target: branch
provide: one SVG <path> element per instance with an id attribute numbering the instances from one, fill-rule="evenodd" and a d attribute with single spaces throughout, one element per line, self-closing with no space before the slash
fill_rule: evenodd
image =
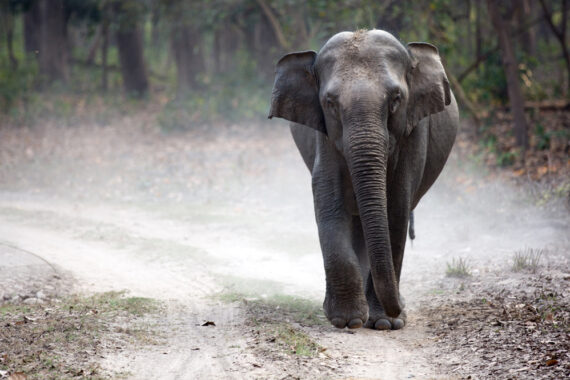
<path id="1" fill-rule="evenodd" d="M 474 62 L 457 77 L 457 81 L 461 82 L 474 70 L 484 61 L 491 55 L 496 52 L 500 49 L 498 44 L 491 49 L 486 52 L 480 56 L 478 56 Z M 519 28 L 511 34 L 511 38 L 517 36 L 523 33 L 529 29 L 540 22 L 543 18 L 542 15 Z"/>
<path id="2" fill-rule="evenodd" d="M 290 50 L 290 46 L 289 42 L 285 38 L 282 28 L 278 20 L 272 11 L 269 7 L 264 0 L 257 0 L 257 2 L 262 9 L 264 13 L 268 19 L 274 31 L 278 41 L 282 48 L 286 50 Z"/>
<path id="3" fill-rule="evenodd" d="M 448 78 L 454 93 L 457 97 L 459 101 L 465 106 L 465 108 L 472 116 L 477 128 L 481 125 L 481 121 L 477 112 L 478 107 L 471 102 L 466 95 L 462 88 L 460 84 L 453 74 L 446 70 L 446 74 Z"/>
<path id="4" fill-rule="evenodd" d="M 558 39 L 562 41 L 563 37 L 563 34 L 558 29 L 554 23 L 553 21 L 551 12 L 549 11 L 547 6 L 544 0 L 540 0 L 540 3 L 543 10 L 544 16 L 551 29 Z M 564 5 L 566 4 L 564 1 Z"/>

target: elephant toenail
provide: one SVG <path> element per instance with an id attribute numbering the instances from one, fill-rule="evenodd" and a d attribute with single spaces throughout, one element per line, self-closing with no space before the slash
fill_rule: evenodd
<path id="1" fill-rule="evenodd" d="M 356 329 L 362 327 L 363 323 L 361 319 L 360 318 L 356 318 L 351 320 L 350 321 L 348 324 L 348 328 L 352 329 Z"/>
<path id="2" fill-rule="evenodd" d="M 340 318 L 333 318 L 331 321 L 332 324 L 336 327 L 341 329 L 345 327 L 346 326 L 346 322 L 344 319 Z"/>
<path id="3" fill-rule="evenodd" d="M 405 324 L 403 320 L 399 318 L 395 318 L 392 323 L 392 328 L 393 330 L 397 330 L 403 328 Z"/>
<path id="4" fill-rule="evenodd" d="M 391 329 L 391 323 L 386 319 L 378 319 L 374 325 L 374 328 L 377 330 L 386 330 Z"/>

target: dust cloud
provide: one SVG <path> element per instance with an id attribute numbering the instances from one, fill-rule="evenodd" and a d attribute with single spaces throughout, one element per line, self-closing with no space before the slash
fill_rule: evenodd
<path id="1" fill-rule="evenodd" d="M 189 266 L 198 259 L 222 285 L 236 292 L 261 295 L 276 292 L 321 299 L 324 292 L 324 275 L 313 211 L 310 177 L 291 139 L 286 123 L 273 121 L 257 125 L 210 126 L 185 133 L 165 134 L 135 118 L 125 118 L 116 124 L 106 127 L 87 126 L 69 129 L 48 125 L 32 130 L 1 130 L 3 163 L 0 173 L 2 209 L 14 218 L 33 211 L 53 228 L 74 228 L 74 218 L 83 221 L 84 237 L 100 233 L 111 239 L 126 242 L 147 237 L 180 244 L 156 255 L 160 261 L 178 260 L 184 266 L 184 250 L 190 252 Z M 523 191 L 484 174 L 476 164 L 454 152 L 440 178 L 416 208 L 416 241 L 407 243 L 402 283 L 403 291 L 410 301 L 431 289 L 417 289 L 418 283 L 425 287 L 436 287 L 445 277 L 446 264 L 456 257 L 467 259 L 476 275 L 484 271 L 510 267 L 514 252 L 528 248 L 546 249 L 545 263 L 555 265 L 566 264 L 569 245 L 568 216 L 564 211 L 553 212 L 535 207 L 531 198 Z M 127 220 L 119 214 L 108 216 L 93 209 L 123 209 L 138 213 L 137 220 Z M 144 223 L 144 215 L 163 218 L 165 225 L 158 229 Z M 117 224 L 128 224 L 118 231 L 113 228 Z M 65 213 L 69 223 L 56 216 Z M 77 213 L 72 210 L 82 208 L 86 211 Z"/>
<path id="2" fill-rule="evenodd" d="M 281 314 L 279 309 L 261 317 L 290 324 L 327 349 L 307 365 L 298 366 L 295 357 L 284 354 L 272 343 L 271 326 L 256 336 L 245 301 L 270 299 L 276 295 L 306 299 L 318 310 L 324 296 L 325 280 L 314 216 L 309 173 L 295 147 L 286 123 L 273 121 L 259 124 L 210 125 L 179 133 L 164 134 L 145 117 L 124 117 L 104 127 L 89 125 L 64 129 L 51 122 L 32 129 L 0 128 L 0 242 L 38 255 L 75 279 L 73 291 L 97 292 L 128 289 L 132 294 L 169 301 L 168 317 L 162 324 L 169 343 L 167 358 L 162 347 L 141 352 L 134 349 L 109 355 L 102 364 L 112 371 L 123 370 L 145 378 L 158 378 L 167 373 L 184 378 L 211 378 L 223 373 L 237 378 L 253 375 L 266 378 L 291 370 L 299 377 L 329 376 L 407 378 L 411 375 L 434 378 L 442 371 L 433 366 L 440 352 L 425 333 L 426 308 L 434 308 L 435 296 L 452 297 L 464 287 L 476 298 L 479 287 L 492 280 L 507 287 L 511 279 L 512 257 L 517 251 L 529 248 L 544 249 L 542 267 L 568 270 L 569 218 L 565 209 L 553 210 L 537 207 L 528 194 L 489 175 L 455 151 L 443 173 L 415 210 L 416 240 L 406 245 L 401 290 L 407 304 L 409 325 L 392 336 L 365 329 L 349 333 L 335 329 L 327 324 L 306 326 Z M 446 278 L 447 264 L 457 257 L 467 260 L 472 275 L 468 281 Z M 199 326 L 206 320 L 216 321 L 217 335 Z M 221 294 L 239 302 L 228 303 L 218 300 Z M 453 352 L 444 359 L 460 361 Z"/>

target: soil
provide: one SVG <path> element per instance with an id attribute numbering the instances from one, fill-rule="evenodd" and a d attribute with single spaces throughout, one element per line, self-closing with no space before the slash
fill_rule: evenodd
<path id="1" fill-rule="evenodd" d="M 443 174 L 415 211 L 416 240 L 407 244 L 401 288 L 407 302 L 408 325 L 400 331 L 338 330 L 327 323 L 321 310 L 325 281 L 313 212 L 309 175 L 294 146 L 285 123 L 274 121 L 260 125 L 250 124 L 208 126 L 174 134 L 161 134 L 151 114 L 119 119 L 106 126 L 87 125 L 63 128 L 50 121 L 35 129 L 0 127 L 0 301 L 3 306 L 46 305 L 75 296 L 127 290 L 130 297 L 154 298 L 163 305 L 161 313 L 149 313 L 145 319 L 152 327 L 147 334 L 161 336 L 159 342 L 128 341 L 114 350 L 111 344 L 94 360 L 84 361 L 81 347 L 66 350 L 66 359 L 93 366 L 103 378 L 155 379 L 264 378 L 453 379 L 510 379 L 561 378 L 570 376 L 568 309 L 570 222 L 566 198 L 550 197 L 546 203 L 521 186 L 483 170 L 457 148 Z M 33 368 L 0 361 L 0 376 L 21 372 L 33 379 Z M 456 278 L 445 275 L 455 258 L 466 262 L 468 277 Z M 538 264 L 522 270 L 514 266 L 514 259 L 542 251 Z M 110 342 L 122 339 L 119 330 L 101 329 L 102 340 Z M 22 316 L 1 314 L 0 327 Z M 60 377 L 89 378 L 89 373 L 76 371 Z M 4 346 L 0 351 L 13 359 L 13 348 Z M 8 333 L 17 338 L 23 331 L 11 328 Z M 56 340 L 46 350 L 61 351 Z M 134 315 L 124 323 L 137 322 Z"/>

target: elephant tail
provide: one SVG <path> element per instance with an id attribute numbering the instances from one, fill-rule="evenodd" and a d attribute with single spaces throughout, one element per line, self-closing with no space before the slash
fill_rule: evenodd
<path id="1" fill-rule="evenodd" d="M 415 239 L 415 235 L 414 220 L 414 215 L 413 211 L 410 212 L 409 225 L 409 237 L 413 245 L 413 240 Z"/>

